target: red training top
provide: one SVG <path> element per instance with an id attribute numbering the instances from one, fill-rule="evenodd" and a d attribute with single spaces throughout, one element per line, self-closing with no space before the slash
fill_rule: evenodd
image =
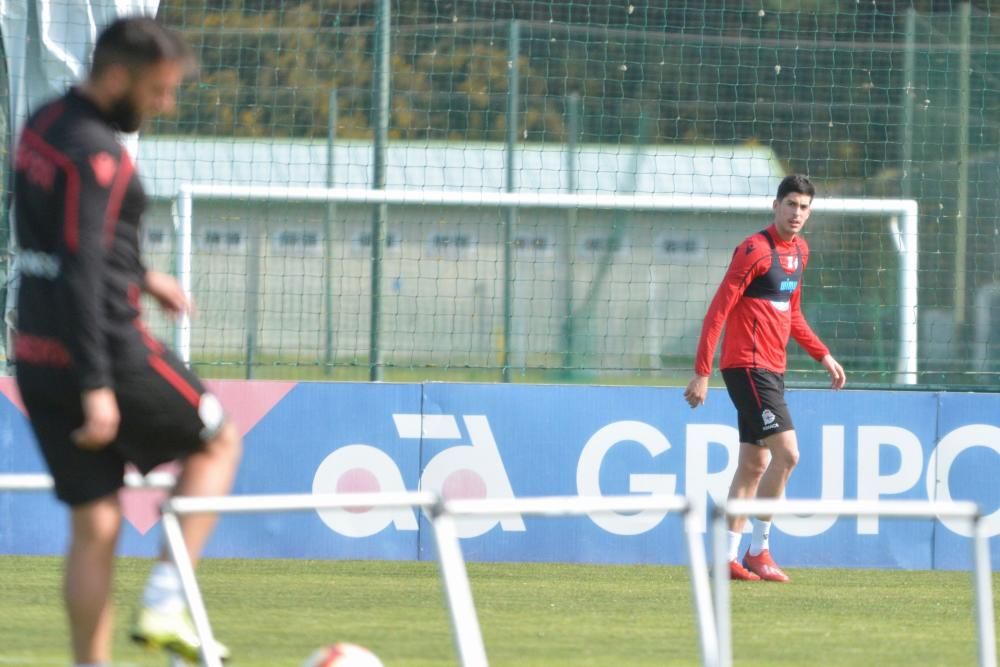
<path id="1" fill-rule="evenodd" d="M 830 352 L 809 326 L 801 312 L 801 277 L 808 260 L 808 246 L 805 240 L 798 236 L 791 241 L 782 241 L 773 223 L 769 228 L 748 237 L 736 248 L 729 267 L 712 301 L 705 317 L 696 355 L 695 373 L 705 376 L 710 375 L 716 345 L 725 324 L 720 368 L 763 368 L 778 373 L 786 371 L 786 348 L 790 335 L 818 362 Z"/>

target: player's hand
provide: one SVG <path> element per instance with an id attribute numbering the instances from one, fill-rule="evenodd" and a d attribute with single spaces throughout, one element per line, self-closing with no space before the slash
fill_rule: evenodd
<path id="1" fill-rule="evenodd" d="M 184 291 L 177 280 L 172 276 L 162 272 L 150 270 L 146 272 L 144 290 L 153 297 L 166 312 L 175 317 L 185 314 L 192 315 L 194 310 L 193 302 Z"/>
<path id="2" fill-rule="evenodd" d="M 846 374 L 842 367 L 831 355 L 827 354 L 821 361 L 822 366 L 827 370 L 831 378 L 831 389 L 838 390 L 844 387 L 846 383 Z"/>
<path id="3" fill-rule="evenodd" d="M 690 407 L 695 408 L 705 403 L 707 395 L 709 378 L 707 376 L 695 375 L 689 383 L 684 392 L 684 396 Z"/>
<path id="4" fill-rule="evenodd" d="M 82 395 L 82 404 L 84 416 L 84 422 L 82 426 L 71 433 L 72 440 L 80 447 L 86 449 L 99 449 L 107 445 L 116 437 L 120 421 L 120 414 L 116 399 L 112 390 L 107 387 L 84 391 Z"/>

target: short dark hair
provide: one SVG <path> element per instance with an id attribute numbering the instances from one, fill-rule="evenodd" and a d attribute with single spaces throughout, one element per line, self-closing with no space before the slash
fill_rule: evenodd
<path id="1" fill-rule="evenodd" d="M 178 34 L 150 17 L 137 16 L 117 19 L 103 30 L 99 36 L 96 43 L 90 72 L 91 76 L 99 76 L 111 65 L 124 65 L 133 70 L 165 61 L 173 61 L 182 63 L 187 67 L 193 68 L 194 60 L 190 50 Z"/>
<path id="2" fill-rule="evenodd" d="M 815 197 L 815 187 L 809 179 L 803 175 L 788 175 L 780 183 L 777 190 L 776 199 L 781 202 L 789 193 L 799 193 L 808 195 L 811 199 Z"/>

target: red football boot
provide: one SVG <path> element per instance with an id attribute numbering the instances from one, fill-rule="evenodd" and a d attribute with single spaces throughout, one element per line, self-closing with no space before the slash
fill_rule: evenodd
<path id="1" fill-rule="evenodd" d="M 748 550 L 744 557 L 743 562 L 744 567 L 751 572 L 759 576 L 762 580 L 782 583 L 789 582 L 790 578 L 776 565 L 770 555 L 769 550 L 765 549 L 759 554 L 753 557 Z"/>
<path id="2" fill-rule="evenodd" d="M 741 565 L 738 560 L 734 559 L 729 562 L 731 580 L 748 581 L 759 581 L 760 577 L 756 574 L 748 570 Z"/>

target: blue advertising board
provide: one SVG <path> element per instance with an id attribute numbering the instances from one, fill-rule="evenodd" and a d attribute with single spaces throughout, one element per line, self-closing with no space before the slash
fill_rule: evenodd
<path id="1" fill-rule="evenodd" d="M 449 498 L 682 493 L 707 506 L 698 523 L 705 528 L 712 499 L 725 497 L 740 451 L 734 411 L 724 391 L 712 390 L 705 406 L 691 411 L 678 388 L 514 385 L 220 382 L 212 385 L 244 435 L 245 454 L 233 493 L 312 493 L 431 490 Z M 1000 473 L 1000 396 L 991 394 L 795 390 L 788 395 L 802 456 L 786 492 L 789 498 L 868 499 L 969 499 L 981 504 L 990 536 L 1000 535 L 1000 487 L 993 482 Z M 471 560 L 682 564 L 686 560 L 680 518 L 645 511 L 560 518 L 521 517 L 463 518 L 458 523 L 464 554 Z M 207 556 L 328 558 L 433 559 L 434 547 L 427 520 L 417 509 L 331 511 L 224 516 L 207 549 Z M 770 543 L 788 566 L 967 568 L 971 562 L 967 527 L 953 521 L 818 517 L 776 517 Z M 47 493 L 0 492 L 0 553 L 61 553 L 65 547 L 66 513 Z M 0 380 L 0 473 L 45 471 L 11 384 Z M 120 552 L 152 556 L 159 547 L 156 507 L 163 497 L 161 492 L 122 492 L 126 521 Z M 1000 564 L 1000 549 L 993 543 L 993 564 Z"/>

